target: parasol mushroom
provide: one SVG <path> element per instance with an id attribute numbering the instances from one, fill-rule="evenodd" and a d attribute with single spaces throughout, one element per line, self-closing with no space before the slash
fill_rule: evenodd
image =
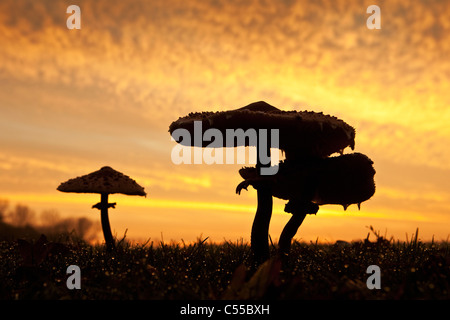
<path id="1" fill-rule="evenodd" d="M 108 215 L 108 208 L 115 208 L 116 203 L 108 203 L 108 198 L 109 194 L 119 193 L 127 195 L 133 195 L 146 196 L 144 188 L 139 185 L 131 178 L 107 166 L 105 166 L 99 170 L 83 176 L 72 179 L 60 184 L 57 190 L 63 192 L 86 193 L 101 193 L 101 201 L 91 207 L 101 210 L 101 222 L 106 245 L 109 250 L 115 248 L 114 240 L 111 231 Z"/>
<path id="2" fill-rule="evenodd" d="M 169 131 L 175 141 L 185 146 L 208 147 L 224 147 L 213 143 L 208 144 L 202 139 L 196 139 L 196 123 L 201 122 L 201 134 L 212 128 L 219 130 L 225 136 L 228 129 L 236 129 L 246 130 L 277 129 L 279 135 L 278 148 L 285 152 L 287 159 L 295 160 L 307 157 L 314 157 L 323 158 L 336 152 L 340 152 L 348 146 L 354 148 L 355 129 L 336 117 L 313 112 L 282 111 L 270 105 L 263 101 L 259 101 L 235 110 L 219 112 L 209 112 L 191 113 L 187 116 L 181 117 L 170 125 Z M 269 256 L 268 233 L 272 210 L 272 193 L 270 183 L 265 185 L 262 181 L 257 191 L 257 208 L 251 232 L 251 246 L 257 260 L 266 260 Z M 270 161 L 261 149 L 268 150 L 268 145 L 262 145 L 260 141 L 249 139 L 241 139 L 237 138 L 231 143 L 227 140 L 226 147 L 253 146 L 257 148 L 257 161 L 256 167 L 258 176 L 276 174 L 276 167 L 270 167 Z M 180 139 L 179 135 L 175 134 L 178 129 L 186 130 L 194 139 Z M 267 174 L 262 169 L 266 169 Z M 257 140 L 261 140 L 259 136 Z"/>
<path id="3" fill-rule="evenodd" d="M 265 185 L 270 184 L 273 196 L 285 200 L 289 200 L 285 207 L 286 212 L 293 213 L 291 218 L 281 233 L 279 241 L 279 253 L 283 256 L 289 253 L 291 241 L 307 214 L 316 214 L 320 205 L 331 204 L 341 204 L 345 211 L 350 204 L 357 204 L 359 209 L 361 203 L 372 197 L 375 191 L 373 162 L 366 156 L 360 153 L 353 153 L 335 157 L 311 159 L 293 162 L 289 160 L 281 163 L 278 173 L 273 176 L 258 176 L 256 168 L 251 167 L 240 169 L 240 174 L 245 180 L 239 184 L 236 190 L 238 194 L 244 189 L 251 185 L 256 189 L 260 188 L 261 184 Z"/>

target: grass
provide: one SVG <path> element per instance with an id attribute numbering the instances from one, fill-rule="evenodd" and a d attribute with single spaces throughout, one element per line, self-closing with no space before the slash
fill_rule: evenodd
<path id="1" fill-rule="evenodd" d="M 0 241 L 0 299 L 218 299 L 450 299 L 450 242 L 420 242 L 416 233 L 407 241 L 388 240 L 372 229 L 375 238 L 350 243 L 338 242 L 334 244 L 306 243 L 293 242 L 290 259 L 282 265 L 275 257 L 257 268 L 253 266 L 250 246 L 242 241 L 213 244 L 202 238 L 192 244 L 180 244 L 152 243 L 133 245 L 122 239 L 114 252 L 108 252 L 104 246 L 91 246 L 82 241 L 50 242 L 42 238 L 35 242 L 17 241 Z M 81 270 L 81 290 L 69 290 L 66 286 L 67 275 L 66 270 L 69 265 L 78 265 Z M 381 289 L 369 290 L 366 285 L 368 265 L 378 265 L 381 270 Z M 271 244 L 272 255 L 276 256 L 276 246 Z"/>

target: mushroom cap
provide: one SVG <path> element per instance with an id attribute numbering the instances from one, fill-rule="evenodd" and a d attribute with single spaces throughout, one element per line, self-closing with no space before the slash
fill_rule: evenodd
<path id="1" fill-rule="evenodd" d="M 169 130 L 171 136 L 176 129 L 186 129 L 194 137 L 194 121 L 202 121 L 202 135 L 207 129 L 214 128 L 220 130 L 225 140 L 227 129 L 241 129 L 245 131 L 249 129 L 279 129 L 279 149 L 286 151 L 286 156 L 300 153 L 306 155 L 325 157 L 342 150 L 349 146 L 354 150 L 355 138 L 355 129 L 336 117 L 310 111 L 283 111 L 263 101 L 259 101 L 235 110 L 216 112 L 200 112 L 192 113 L 175 121 L 170 125 Z M 190 139 L 189 144 L 183 140 L 178 142 L 183 145 L 202 147 L 207 147 L 212 143 L 201 140 L 201 145 L 194 144 L 200 139 Z M 234 146 L 256 146 L 246 138 L 244 143 L 235 139 Z"/>
<path id="2" fill-rule="evenodd" d="M 99 170 L 83 176 L 72 179 L 60 184 L 57 190 L 63 192 L 86 193 L 101 193 L 108 194 L 119 193 L 129 195 L 133 195 L 146 196 L 146 193 L 142 187 L 129 177 L 107 166 L 105 166 Z"/>
<path id="3" fill-rule="evenodd" d="M 319 205 L 330 204 L 340 204 L 345 208 L 351 204 L 358 204 L 371 198 L 375 192 L 375 184 L 374 179 L 375 171 L 372 160 L 363 154 L 359 153 L 353 153 L 344 155 L 322 159 L 310 159 L 304 162 L 298 163 L 294 163 L 291 161 L 280 162 L 277 174 L 270 176 L 259 176 L 256 168 L 252 167 L 242 168 L 239 172 L 242 177 L 251 185 L 257 189 L 261 185 L 269 185 L 272 191 L 272 195 L 278 198 L 286 200 L 299 200 L 307 202 L 310 201 Z"/>

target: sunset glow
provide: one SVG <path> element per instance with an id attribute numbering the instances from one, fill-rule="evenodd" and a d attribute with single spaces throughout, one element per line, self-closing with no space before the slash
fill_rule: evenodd
<path id="1" fill-rule="evenodd" d="M 200 236 L 214 241 L 250 239 L 250 230 L 256 207 L 256 191 L 252 188 L 238 196 L 234 189 L 242 180 L 237 171 L 243 165 L 175 165 L 171 160 L 171 151 L 175 144 L 167 131 L 171 122 L 194 111 L 215 111 L 233 109 L 262 100 L 282 110 L 310 110 L 339 117 L 356 129 L 355 152 L 362 152 L 374 160 L 376 192 L 373 198 L 363 203 L 360 211 L 353 205 L 345 213 L 341 206 L 322 206 L 316 216 L 308 216 L 295 237 L 306 241 L 334 241 L 366 238 L 368 226 L 401 240 L 419 228 L 419 237 L 424 240 L 446 240 L 450 231 L 450 1 L 274 1 L 137 1 L 49 1 L 7 1 L 0 2 L 0 199 L 28 205 L 36 211 L 56 209 L 64 216 L 100 218 L 91 206 L 99 201 L 100 195 L 65 194 L 55 190 L 61 182 L 95 171 L 107 165 L 131 177 L 146 189 L 147 197 L 110 195 L 117 207 L 109 212 L 113 234 L 136 240 L 194 241 Z M 289 216 L 284 210 L 285 201 L 275 199 L 270 235 L 276 241 Z M 66 7 L 76 3 L 81 9 L 81 30 L 68 30 Z M 376 3 L 381 9 L 381 30 L 368 30 L 366 7 Z"/>

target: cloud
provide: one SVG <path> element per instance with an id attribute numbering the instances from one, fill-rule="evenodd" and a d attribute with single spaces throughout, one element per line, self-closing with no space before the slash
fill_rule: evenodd
<path id="1" fill-rule="evenodd" d="M 170 162 L 171 141 L 167 131 L 171 122 L 192 111 L 221 110 L 241 107 L 254 101 L 263 100 L 283 109 L 322 111 L 340 117 L 357 128 L 356 148 L 382 164 L 376 174 L 381 177 L 380 190 L 387 190 L 383 197 L 406 195 L 416 180 L 431 185 L 430 195 L 449 188 L 435 175 L 428 181 L 420 172 L 437 171 L 448 174 L 450 155 L 447 146 L 450 142 L 450 60 L 450 4 L 444 1 L 417 1 L 410 5 L 400 1 L 381 1 L 382 30 L 366 29 L 366 9 L 371 1 L 236 1 L 77 1 L 82 13 L 82 30 L 66 29 L 66 9 L 70 1 L 19 1 L 0 2 L 0 105 L 2 133 L 0 140 L 2 182 L 0 191 L 17 190 L 28 179 L 29 191 L 54 192 L 54 186 L 72 172 L 87 173 L 105 164 L 110 164 L 153 187 L 153 193 L 162 199 L 172 190 L 181 200 L 210 198 L 217 203 L 229 193 L 232 202 L 233 190 L 240 178 L 234 168 L 173 166 Z M 398 165 L 418 168 L 403 176 L 404 182 L 382 178 L 398 175 Z M 446 212 L 445 206 L 432 201 L 436 212 Z M 24 173 L 37 172 L 35 178 L 28 178 Z M 385 211 L 389 203 L 387 199 L 384 205 L 376 203 Z M 420 206 L 419 198 L 409 200 Z"/>

